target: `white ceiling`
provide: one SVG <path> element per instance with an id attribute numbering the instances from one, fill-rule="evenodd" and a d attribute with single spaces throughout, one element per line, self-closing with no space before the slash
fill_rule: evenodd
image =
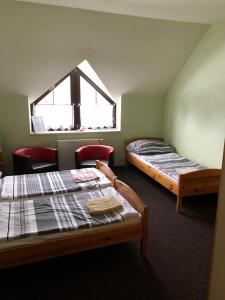
<path id="1" fill-rule="evenodd" d="M 45 4 L 84 9 L 96 11 L 120 14 L 152 18 L 170 20 L 192 22 L 210 24 L 217 22 L 225 21 L 225 0 L 27 0 L 26 2 L 40 3 Z M 16 0 L 20 2 L 24 0 Z"/>

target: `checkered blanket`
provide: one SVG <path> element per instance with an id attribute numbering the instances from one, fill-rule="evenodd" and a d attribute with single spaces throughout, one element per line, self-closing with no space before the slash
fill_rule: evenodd
<path id="1" fill-rule="evenodd" d="M 69 231 L 77 229 L 81 229 L 113 223 L 120 222 L 129 218 L 137 217 L 139 215 L 137 211 L 117 192 L 111 187 L 105 188 L 105 189 L 79 193 L 47 197 L 44 199 L 35 198 L 31 200 L 21 201 L 12 201 L 0 203 L 0 242 L 23 238 L 50 233 Z M 90 215 L 85 207 L 86 200 L 93 199 L 104 196 L 105 195 L 113 195 L 123 205 L 123 211 L 107 213 L 100 216 L 96 216 Z"/>
<path id="2" fill-rule="evenodd" d="M 141 158 L 145 160 L 151 165 L 164 173 L 176 181 L 178 181 L 179 175 L 198 170 L 207 168 L 204 166 L 199 164 L 185 158 L 181 156 L 176 153 L 167 153 L 169 154 L 153 155 L 140 155 Z"/>
<path id="3" fill-rule="evenodd" d="M 77 183 L 74 177 L 79 174 L 84 174 L 91 171 L 90 169 L 68 170 L 34 174 L 17 175 L 13 176 L 7 176 L 2 179 L 1 195 L 0 198 L 1 200 L 8 199 L 29 198 L 39 196 L 56 194 L 80 191 L 85 191 L 95 189 L 101 187 L 106 187 L 111 184 L 109 180 L 100 172 L 96 168 L 91 168 L 94 173 L 97 174 L 98 178 L 90 181 Z"/>

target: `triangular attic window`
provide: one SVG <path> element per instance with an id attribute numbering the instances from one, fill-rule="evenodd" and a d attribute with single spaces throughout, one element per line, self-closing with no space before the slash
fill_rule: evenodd
<path id="1" fill-rule="evenodd" d="M 31 113 L 33 125 L 33 131 L 38 132 L 37 122 L 42 122 L 41 131 L 90 130 L 96 130 L 107 129 L 116 127 L 116 104 L 112 99 L 108 91 L 96 73 L 87 61 L 85 60 L 67 75 L 60 80 L 40 97 L 31 104 Z"/>

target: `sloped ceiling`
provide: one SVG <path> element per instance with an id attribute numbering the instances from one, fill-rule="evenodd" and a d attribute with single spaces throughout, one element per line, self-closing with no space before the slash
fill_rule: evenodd
<path id="1" fill-rule="evenodd" d="M 206 25 L 190 23 L 168 21 L 87 11 L 77 9 L 18 2 L 0 1 L 0 36 L 1 40 L 0 55 L 1 62 L 0 75 L 0 94 L 18 94 L 28 95 L 31 100 L 35 99 L 83 60 L 87 59 L 114 97 L 124 94 L 161 95 L 165 94 L 175 77 L 198 43 L 207 28 Z"/>
<path id="2" fill-rule="evenodd" d="M 221 0 L 150 0 L 118 0 L 114 1 L 106 0 L 15 0 L 20 1 L 38 3 L 56 5 L 97 11 L 121 14 L 127 15 L 144 17 L 171 20 L 211 24 L 225 20 L 225 1 Z"/>

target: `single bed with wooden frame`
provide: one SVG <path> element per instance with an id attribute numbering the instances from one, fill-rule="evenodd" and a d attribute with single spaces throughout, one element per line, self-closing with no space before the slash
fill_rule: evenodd
<path id="1" fill-rule="evenodd" d="M 109 186 L 115 177 L 116 177 L 112 170 L 106 165 L 100 161 L 96 161 L 96 167 L 77 169 L 56 171 L 41 173 L 6 176 L 0 179 L 0 203 L 4 201 L 17 201 L 20 199 L 47 196 L 51 195 L 71 193 L 90 190 L 97 189 L 101 187 Z"/>
<path id="2" fill-rule="evenodd" d="M 179 213 L 181 212 L 183 196 L 184 197 L 213 193 L 218 193 L 220 175 L 220 169 L 210 169 L 208 168 L 194 171 L 178 175 L 180 176 L 177 182 L 173 180 L 161 171 L 151 166 L 138 157 L 139 156 L 125 150 L 125 157 L 127 161 L 142 171 L 156 181 L 169 190 L 177 196 L 176 205 L 176 212 Z M 125 148 L 129 144 L 135 141 L 144 139 L 149 140 L 155 140 L 164 142 L 162 138 L 148 137 L 138 137 L 125 140 Z"/>
<path id="3" fill-rule="evenodd" d="M 0 243 L 0 269 L 10 267 L 42 260 L 92 249 L 135 240 L 140 240 L 140 251 L 143 258 L 147 258 L 147 234 L 148 212 L 148 208 L 142 201 L 138 195 L 126 184 L 118 180 L 113 172 L 104 164 L 100 162 L 96 162 L 98 169 L 106 175 L 112 181 L 114 189 L 128 201 L 131 206 L 137 210 L 140 216 L 136 222 L 123 222 L 107 225 L 97 226 L 95 231 L 94 228 L 70 231 L 68 235 L 66 232 L 49 235 L 45 238 L 45 234 L 41 236 L 44 238 L 34 238 L 34 242 L 29 242 L 29 239 L 24 238 L 21 243 L 17 244 L 6 242 Z"/>

